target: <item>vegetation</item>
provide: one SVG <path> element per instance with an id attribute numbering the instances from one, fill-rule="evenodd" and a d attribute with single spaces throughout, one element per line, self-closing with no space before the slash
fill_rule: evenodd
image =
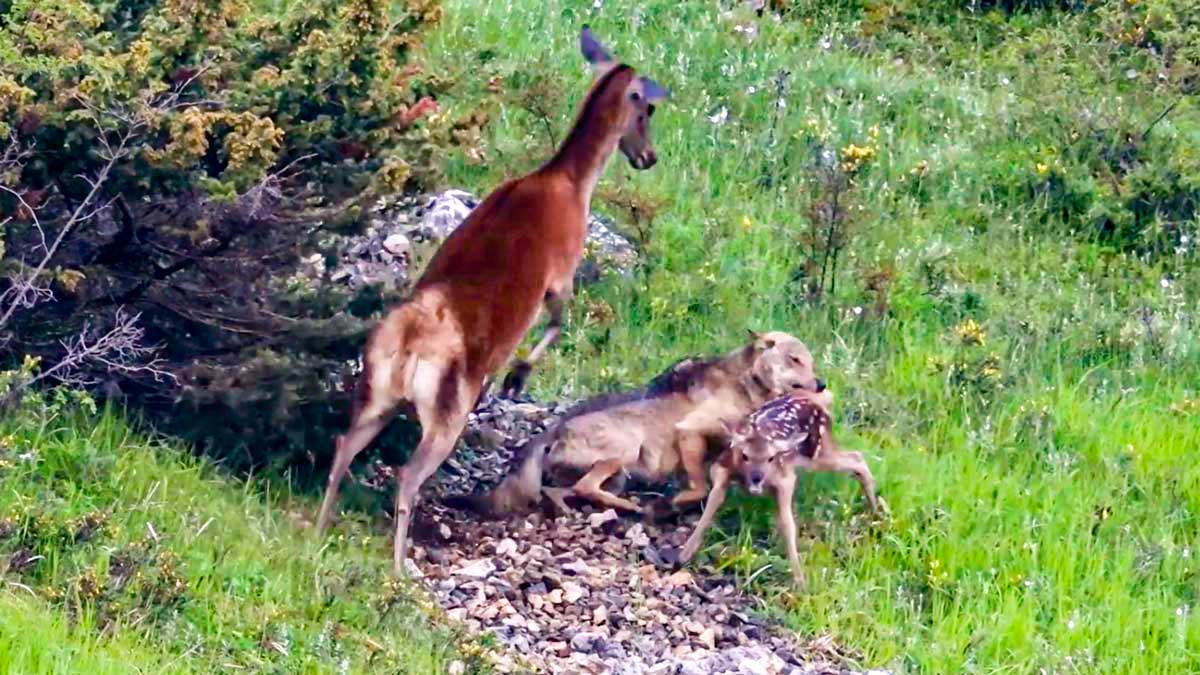
<path id="1" fill-rule="evenodd" d="M 457 632 L 429 625 L 430 610 L 388 575 L 388 543 L 363 522 L 342 524 L 336 541 L 315 541 L 295 520 L 302 517 L 290 494 L 262 494 L 250 484 L 240 485 L 178 449 L 136 434 L 121 417 L 108 410 L 97 412 L 91 399 L 58 395 L 51 400 L 30 400 L 19 414 L 0 419 L 0 629 L 0 664 L 11 673 L 69 673 L 358 672 L 445 673 L 451 660 L 462 659 L 465 672 L 475 672 L 480 664 L 460 654 Z M 478 655 L 478 647 L 465 646 L 465 651 Z"/>
<path id="2" fill-rule="evenodd" d="M 603 2 L 454 2 L 430 47 L 437 69 L 460 81 L 454 105 L 471 107 L 498 95 L 506 106 L 488 129 L 488 164 L 452 163 L 451 181 L 480 189 L 534 165 L 569 122 L 568 106 L 551 106 L 549 117 L 524 102 L 549 96 L 575 101 L 587 75 L 551 64 L 571 63 L 574 35 L 561 27 L 588 22 L 625 58 L 669 86 L 674 98 L 654 120 L 660 164 L 643 175 L 613 164 L 596 207 L 622 215 L 647 255 L 636 279 L 586 290 L 574 301 L 564 342 L 534 379 L 540 395 L 576 394 L 638 382 L 681 355 L 727 348 L 748 327 L 791 330 L 812 345 L 834 392 L 841 437 L 867 453 L 894 514 L 886 525 L 867 524 L 851 480 L 811 477 L 801 492 L 811 590 L 799 596 L 786 593 L 787 566 L 771 537 L 771 505 L 749 500 L 727 510 L 725 533 L 711 537 L 711 558 L 746 577 L 771 562 L 753 584 L 797 631 L 832 635 L 868 664 L 912 672 L 1193 672 L 1200 666 L 1200 624 L 1196 619 L 1199 472 L 1189 455 L 1200 441 L 1200 353 L 1197 190 L 1200 185 L 1200 116 L 1195 105 L 1196 5 L 1191 2 L 1003 3 L 771 2 L 761 18 L 745 3 Z M 655 206 L 650 225 L 633 217 L 643 203 Z"/>
<path id="3" fill-rule="evenodd" d="M 1189 455 L 1200 443 L 1200 118 L 1195 101 L 1200 55 L 1196 0 L 997 2 L 866 0 L 768 2 L 760 17 L 749 3 L 599 0 L 595 2 L 454 0 L 426 41 L 422 64 L 444 86 L 409 91 L 405 100 L 434 91 L 446 120 L 471 120 L 467 152 L 443 156 L 445 181 L 480 192 L 539 163 L 566 130 L 588 78 L 576 57 L 576 28 L 589 22 L 617 53 L 670 88 L 674 97 L 654 118 L 659 165 L 641 174 L 613 162 L 595 205 L 619 217 L 644 254 L 636 276 L 587 288 L 573 301 L 565 338 L 532 378 L 539 397 L 572 396 L 637 383 L 683 355 L 727 349 L 747 327 L 791 330 L 811 345 L 837 399 L 835 413 L 846 445 L 866 452 L 893 514 L 886 523 L 867 522 L 855 486 L 837 477 L 806 477 L 797 513 L 805 533 L 809 591 L 791 594 L 782 553 L 773 544 L 770 504 L 748 499 L 733 502 L 707 552 L 718 565 L 740 574 L 798 632 L 832 636 L 863 664 L 910 672 L 1194 672 L 1200 669 L 1199 469 Z M 289 500 L 229 488 L 226 479 L 163 448 L 116 451 L 128 432 L 110 413 L 97 426 L 61 410 L 0 423 L 23 441 L 5 447 L 0 514 L 51 537 L 0 541 L 10 555 L 22 547 L 52 552 L 17 581 L 35 592 L 0 595 L 0 636 L 36 621 L 53 628 L 24 652 L 0 637 L 0 658 L 33 664 L 70 656 L 102 668 L 121 649 L 154 671 L 164 658 L 209 669 L 227 659 L 256 670 L 326 668 L 323 612 L 340 612 L 348 658 L 365 659 L 372 639 L 413 673 L 447 654 L 446 633 L 420 626 L 403 603 L 385 617 L 378 610 L 387 558 L 358 525 L 324 549 L 309 548 L 283 519 Z M 113 550 L 149 561 L 144 585 L 106 584 L 102 600 L 76 601 L 85 572 L 111 579 Z M 164 546 L 175 552 L 189 592 L 178 606 L 157 595 Z M 100 539 L 75 543 L 72 529 L 92 510 L 110 515 Z M 261 165 L 275 171 L 319 140 L 283 134 L 288 149 Z M 324 603 L 312 593 L 314 569 L 333 577 L 345 600 Z M 260 641 L 286 623 L 296 646 L 284 655 Z M 152 522 L 163 544 L 145 543 L 146 522 Z M 321 306 L 322 317 L 345 316 L 337 303 Z M 421 637 L 409 645 L 395 627 Z M 211 516 L 210 537 L 195 534 Z"/>
<path id="4" fill-rule="evenodd" d="M 446 85 L 410 55 L 442 11 L 433 1 L 316 0 L 275 12 L 254 11 L 246 0 L 150 1 L 16 0 L 0 4 L 0 334 L 0 360 L 12 364 L 27 356 L 42 358 L 49 381 L 93 383 L 123 394 L 165 428 L 204 443 L 236 470 L 309 463 L 308 447 L 330 447 L 325 419 L 341 421 L 349 405 L 341 383 L 350 376 L 371 313 L 402 296 L 401 288 L 351 288 L 298 274 L 302 260 L 330 255 L 332 233 L 363 230 L 368 208 L 378 197 L 437 183 L 443 154 L 476 122 L 439 115 L 433 97 Z M 118 349 L 101 350 L 95 342 L 116 332 Z M 131 341 L 155 353 L 130 351 Z M 190 413 L 174 415 L 181 403 Z"/>

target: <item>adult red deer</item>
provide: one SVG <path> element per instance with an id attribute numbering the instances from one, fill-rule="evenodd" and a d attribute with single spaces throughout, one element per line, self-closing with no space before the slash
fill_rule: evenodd
<path id="1" fill-rule="evenodd" d="M 648 169 L 657 162 L 648 132 L 655 103 L 665 100 L 668 92 L 649 78 L 637 76 L 630 66 L 617 63 L 585 25 L 579 39 L 583 55 L 595 70 L 595 80 L 571 131 L 554 157 L 533 173 L 500 186 L 482 201 L 436 252 L 408 300 L 389 312 L 367 338 L 348 431 L 337 438 L 336 451 L 318 521 L 319 532 L 328 527 L 340 484 L 352 461 L 389 422 L 402 402 L 411 405 L 422 427 L 422 438 L 406 465 L 398 469 L 395 514 L 394 570 L 403 575 L 410 519 L 422 485 L 452 452 L 469 414 L 492 374 L 510 359 L 544 307 L 549 315 L 547 331 L 526 360 L 516 360 L 502 388 L 509 394 L 519 392 L 533 365 L 559 337 L 564 304 L 572 295 L 575 270 L 582 256 L 592 192 L 608 160 L 618 147 L 636 170 Z"/>

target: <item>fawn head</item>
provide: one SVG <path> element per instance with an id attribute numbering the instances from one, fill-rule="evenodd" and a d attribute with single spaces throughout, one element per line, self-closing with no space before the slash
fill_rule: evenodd
<path id="1" fill-rule="evenodd" d="M 773 471 L 790 470 L 786 463 L 794 447 L 805 440 L 808 434 L 804 432 L 792 434 L 785 438 L 774 438 L 758 432 L 752 419 L 747 417 L 732 425 L 721 422 L 730 442 L 730 451 L 734 453 L 733 464 L 740 480 L 751 494 L 762 494 L 768 475 Z"/>
<path id="2" fill-rule="evenodd" d="M 668 91 L 648 77 L 634 76 L 629 78 L 621 94 L 619 119 L 622 120 L 623 131 L 618 146 L 633 168 L 639 170 L 649 169 L 658 161 L 650 137 L 650 122 L 655 110 L 655 106 L 668 98 Z M 598 80 L 619 65 L 614 59 L 610 51 L 599 42 L 588 27 L 584 26 L 581 33 L 580 44 L 583 56 L 592 66 Z"/>
<path id="3" fill-rule="evenodd" d="M 791 471 L 802 458 L 813 458 L 820 450 L 824 435 L 829 434 L 831 423 L 827 407 L 831 397 L 828 392 L 814 393 L 802 390 L 769 401 L 735 424 L 722 423 L 730 441 L 732 464 L 751 493 L 760 494 L 768 477 L 772 472 Z"/>

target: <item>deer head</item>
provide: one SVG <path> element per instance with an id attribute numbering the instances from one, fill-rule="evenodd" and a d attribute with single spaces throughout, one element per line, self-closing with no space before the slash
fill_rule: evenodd
<path id="1" fill-rule="evenodd" d="M 632 76 L 621 93 L 619 117 L 623 129 L 618 146 L 635 170 L 646 170 L 656 163 L 657 157 L 650 138 L 650 121 L 657 105 L 669 97 L 668 91 L 646 76 Z M 614 59 L 610 51 L 596 39 L 589 27 L 584 26 L 581 33 L 580 42 L 581 51 L 585 59 L 591 64 L 597 80 L 619 65 Z"/>

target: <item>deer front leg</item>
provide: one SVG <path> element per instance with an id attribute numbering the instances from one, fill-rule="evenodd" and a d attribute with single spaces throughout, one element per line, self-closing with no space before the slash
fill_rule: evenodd
<path id="1" fill-rule="evenodd" d="M 711 525 L 717 513 L 724 502 L 729 485 L 730 473 L 729 469 L 717 462 L 712 467 L 710 474 L 713 484 L 703 511 L 694 531 L 689 537 L 680 553 L 680 563 L 687 563 L 693 558 L 703 540 L 705 532 Z"/>
<path id="2" fill-rule="evenodd" d="M 797 588 L 803 588 L 806 583 L 805 576 L 799 558 L 797 544 L 797 530 L 794 517 L 793 508 L 794 489 L 796 481 L 795 473 L 789 470 L 775 482 L 774 489 L 776 496 L 778 513 L 777 518 L 777 526 L 786 546 L 786 551 L 794 582 Z"/>
<path id="3" fill-rule="evenodd" d="M 549 315 L 549 320 L 546 331 L 527 359 L 518 359 L 514 361 L 512 369 L 506 377 L 502 385 L 501 397 L 514 398 L 522 391 L 535 363 L 540 360 L 551 346 L 558 341 L 561 335 L 562 320 L 566 299 L 570 296 L 570 292 L 563 293 L 547 291 L 544 301 L 544 305 Z"/>

